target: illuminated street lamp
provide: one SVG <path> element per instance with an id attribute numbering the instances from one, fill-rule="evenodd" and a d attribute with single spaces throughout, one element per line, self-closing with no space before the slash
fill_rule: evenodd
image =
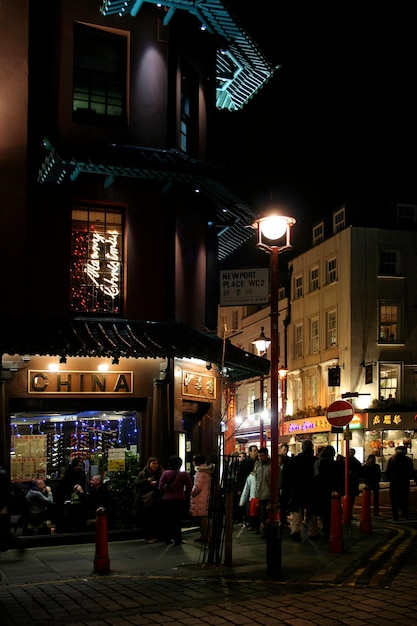
<path id="1" fill-rule="evenodd" d="M 259 356 L 265 356 L 268 349 L 271 343 L 271 339 L 270 338 L 265 336 L 264 329 L 262 325 L 260 336 L 251 343 L 255 345 Z"/>
<path id="2" fill-rule="evenodd" d="M 275 575 L 281 573 L 281 532 L 279 516 L 279 499 L 278 495 L 279 477 L 279 453 L 278 449 L 279 429 L 278 400 L 278 363 L 279 345 L 278 322 L 278 253 L 291 249 L 290 238 L 290 229 L 295 223 L 295 218 L 282 216 L 276 211 L 272 211 L 264 216 L 259 218 L 251 226 L 258 231 L 258 239 L 257 246 L 270 254 L 270 298 L 271 310 L 270 314 L 271 320 L 271 407 L 271 494 L 266 531 L 266 556 L 268 573 Z M 285 235 L 285 240 L 281 245 L 277 244 Z"/>
<path id="3" fill-rule="evenodd" d="M 263 419 L 264 403 L 264 375 L 262 375 L 260 379 L 260 404 L 259 408 L 260 414 L 259 422 L 260 432 L 260 447 L 264 447 L 265 442 L 264 437 L 264 423 Z M 271 343 L 271 339 L 265 336 L 264 332 L 264 328 L 262 325 L 260 336 L 251 343 L 255 345 L 259 356 L 266 357 L 266 353 Z"/>

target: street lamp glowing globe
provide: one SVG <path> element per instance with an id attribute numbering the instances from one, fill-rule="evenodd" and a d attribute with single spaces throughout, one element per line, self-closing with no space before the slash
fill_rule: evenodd
<path id="1" fill-rule="evenodd" d="M 285 236 L 285 239 L 279 247 L 280 252 L 290 249 L 292 247 L 290 243 L 290 233 L 291 227 L 295 224 L 296 220 L 294 218 L 280 215 L 275 212 L 258 218 L 252 225 L 252 228 L 256 229 L 258 233 L 258 241 L 257 246 L 269 252 L 270 252 L 272 248 L 278 245 L 269 243 L 263 241 L 263 237 L 270 242 L 276 242 Z"/>
<path id="2" fill-rule="evenodd" d="M 288 218 L 276 215 L 274 216 L 267 217 L 260 220 L 260 228 L 263 235 L 270 240 L 276 240 L 281 238 L 286 232 L 287 228 Z"/>

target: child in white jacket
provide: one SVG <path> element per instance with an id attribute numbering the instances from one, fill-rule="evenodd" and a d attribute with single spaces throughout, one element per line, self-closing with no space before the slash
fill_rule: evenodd
<path id="1" fill-rule="evenodd" d="M 254 470 L 247 477 L 240 497 L 239 506 L 245 508 L 245 516 L 247 520 L 249 520 L 248 530 L 259 533 L 260 524 L 259 505 L 256 508 L 257 499 L 255 498 L 256 484 L 256 475 Z"/>

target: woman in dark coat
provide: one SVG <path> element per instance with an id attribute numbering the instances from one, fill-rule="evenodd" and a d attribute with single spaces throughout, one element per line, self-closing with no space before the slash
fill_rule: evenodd
<path id="1" fill-rule="evenodd" d="M 341 494 L 343 490 L 343 475 L 341 465 L 335 461 L 335 450 L 333 446 L 327 445 L 321 452 L 319 458 L 315 461 L 314 470 L 313 488 L 315 505 L 317 515 L 321 520 L 323 528 L 323 534 L 326 539 L 330 539 L 331 507 L 331 502 L 332 494 L 336 492 Z"/>
<path id="2" fill-rule="evenodd" d="M 379 499 L 380 483 L 382 474 L 380 466 L 376 461 L 376 458 L 374 454 L 370 454 L 367 459 L 366 463 L 363 467 L 363 480 L 366 486 L 369 488 L 373 495 L 373 501 L 374 515 L 379 517 Z"/>
<path id="3" fill-rule="evenodd" d="M 154 543 L 161 538 L 161 509 L 160 494 L 158 486 L 160 478 L 163 472 L 163 468 L 158 457 L 150 456 L 145 466 L 139 473 L 135 480 L 136 493 L 134 503 L 134 516 L 137 522 L 144 534 L 145 541 L 149 543 Z"/>

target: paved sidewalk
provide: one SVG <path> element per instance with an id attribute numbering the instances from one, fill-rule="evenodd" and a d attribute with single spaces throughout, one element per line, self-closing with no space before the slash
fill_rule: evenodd
<path id="1" fill-rule="evenodd" d="M 107 561 L 101 553 L 97 555 L 95 543 L 30 548 L 23 559 L 12 551 L 1 554 L 0 563 L 1 584 L 56 580 L 60 578 L 90 576 L 102 572 L 115 575 L 130 574 L 145 576 L 185 576 L 263 578 L 268 576 L 266 564 L 266 542 L 261 537 L 236 524 L 233 529 L 231 553 L 224 546 L 221 564 L 210 564 L 207 547 L 194 541 L 198 534 L 195 529 L 184 530 L 184 544 L 180 546 L 166 545 L 162 543 L 148 544 L 141 540 L 113 541 L 108 543 L 108 572 Z M 382 525 L 373 525 L 371 534 L 361 534 L 358 520 L 343 527 L 343 548 L 331 553 L 329 542 L 324 540 L 312 541 L 305 534 L 302 542 L 291 541 L 288 528 L 282 531 L 281 552 L 281 579 L 287 581 L 331 581 L 348 567 L 362 559 L 368 553 L 374 552 L 377 546 L 385 544 L 393 530 Z M 225 565 L 225 558 L 231 565 Z"/>
<path id="2" fill-rule="evenodd" d="M 389 626 L 394 622 L 406 626 L 414 626 L 416 617 L 415 592 L 417 581 L 415 566 L 417 551 L 417 515 L 400 525 L 383 518 L 373 525 L 371 533 L 362 535 L 358 521 L 343 527 L 343 553 L 329 552 L 329 542 L 322 540 L 313 542 L 306 537 L 299 543 L 291 541 L 288 530 L 284 530 L 282 540 L 282 577 L 272 579 L 266 573 L 266 544 L 259 536 L 236 525 L 233 530 L 232 565 L 205 565 L 204 546 L 193 541 L 199 535 L 196 529 L 184 532 L 184 545 L 147 544 L 141 540 L 114 541 L 108 544 L 110 573 L 100 574 L 95 571 L 96 544 L 59 545 L 29 549 L 23 558 L 13 551 L 0 554 L 0 613 L 2 626 L 161 626 L 326 626 Z"/>

